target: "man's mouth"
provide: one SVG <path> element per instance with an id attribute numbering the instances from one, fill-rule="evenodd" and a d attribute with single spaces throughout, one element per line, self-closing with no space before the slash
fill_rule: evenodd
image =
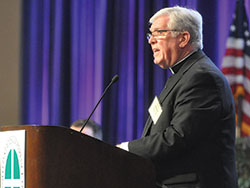
<path id="1" fill-rule="evenodd" d="M 159 51 L 159 49 L 158 48 L 154 48 L 152 51 L 154 52 L 152 53 L 155 53 Z"/>
<path id="2" fill-rule="evenodd" d="M 151 51 L 153 51 L 155 57 L 157 54 L 159 54 L 157 53 L 161 51 L 157 48 L 155 48 Z"/>

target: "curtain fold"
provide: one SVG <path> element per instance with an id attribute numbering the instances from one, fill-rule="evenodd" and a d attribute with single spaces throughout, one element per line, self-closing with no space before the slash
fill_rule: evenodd
<path id="1" fill-rule="evenodd" d="M 22 40 L 22 63 L 21 67 L 22 73 L 22 85 L 21 124 L 55 125 L 69 126 L 70 123 L 78 119 L 84 119 L 89 115 L 101 93 L 102 89 L 103 49 L 105 17 L 105 0 L 90 0 L 76 1 L 58 0 L 54 1 L 50 0 L 39 1 L 33 0 L 27 0 L 23 2 L 23 17 L 22 21 L 23 25 Z M 94 115 L 95 121 L 101 122 L 101 108 L 99 108 Z"/>
<path id="2" fill-rule="evenodd" d="M 91 119 L 102 125 L 104 140 L 112 144 L 133 139 L 140 137 L 148 114 L 147 110 L 155 95 L 159 94 L 170 73 L 154 65 L 152 52 L 145 36 L 148 31 L 148 20 L 155 12 L 164 7 L 178 5 L 196 9 L 201 13 L 204 19 L 204 50 L 219 68 L 225 49 L 225 41 L 227 37 L 236 0 L 229 3 L 225 0 L 218 1 L 184 0 L 130 0 L 126 1 L 120 0 L 78 0 L 74 1 L 62 0 L 24 0 L 23 4 L 22 27 L 22 56 L 21 69 L 22 73 L 21 82 L 21 98 L 21 124 L 60 125 L 69 127 L 70 123 L 78 119 L 86 119 L 101 96 L 103 90 L 111 80 L 114 75 L 118 74 L 120 78 L 107 93 Z"/>

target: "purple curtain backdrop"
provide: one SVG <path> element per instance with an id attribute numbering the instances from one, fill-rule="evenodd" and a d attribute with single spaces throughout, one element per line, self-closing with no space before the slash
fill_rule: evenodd
<path id="1" fill-rule="evenodd" d="M 22 29 L 22 76 L 21 80 L 22 86 L 22 95 L 21 114 L 22 124 L 57 125 L 69 126 L 71 122 L 88 117 L 98 100 L 103 90 L 115 74 L 119 75 L 120 79 L 106 95 L 103 101 L 94 114 L 92 118 L 103 126 L 103 132 L 104 140 L 113 144 L 137 138 L 141 135 L 145 121 L 148 115 L 147 110 L 154 96 L 160 92 L 168 76 L 169 72 L 154 65 L 150 47 L 147 43 L 145 36 L 148 30 L 148 20 L 156 11 L 164 7 L 178 5 L 196 9 L 202 14 L 204 22 L 204 50 L 219 68 L 225 51 L 225 46 L 235 6 L 236 0 L 212 0 L 208 1 L 196 0 L 130 0 L 126 1 L 120 0 L 79 0 L 75 1 L 61 0 L 23 0 Z M 245 0 L 248 15 L 250 15 L 250 0 Z"/>

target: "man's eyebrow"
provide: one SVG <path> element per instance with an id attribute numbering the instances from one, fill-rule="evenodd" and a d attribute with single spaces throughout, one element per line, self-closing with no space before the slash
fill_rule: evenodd
<path id="1" fill-rule="evenodd" d="M 157 31 L 166 30 L 166 29 L 158 27 L 152 29 L 150 28 L 149 30 L 151 33 L 155 31 Z"/>
<path id="2" fill-rule="evenodd" d="M 157 27 L 154 28 L 149 28 L 150 33 L 151 32 L 153 32 L 160 29 Z"/>

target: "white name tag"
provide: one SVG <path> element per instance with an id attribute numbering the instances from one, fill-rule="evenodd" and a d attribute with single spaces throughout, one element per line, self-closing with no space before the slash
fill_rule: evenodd
<path id="1" fill-rule="evenodd" d="M 154 124 L 156 124 L 162 112 L 162 108 L 160 104 L 157 96 L 156 96 L 153 101 L 148 110 L 152 119 Z"/>

